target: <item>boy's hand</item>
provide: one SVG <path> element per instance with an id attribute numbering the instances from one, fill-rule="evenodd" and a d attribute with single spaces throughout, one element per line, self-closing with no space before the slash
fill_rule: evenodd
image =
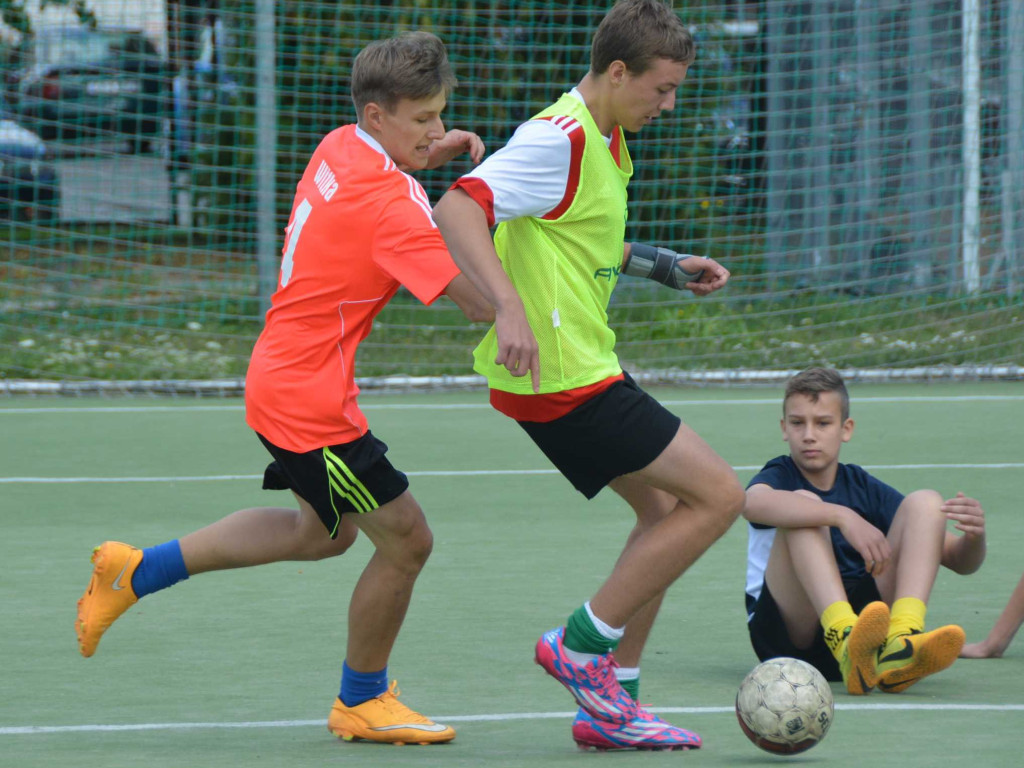
<path id="1" fill-rule="evenodd" d="M 530 373 L 533 393 L 539 393 L 540 383 L 539 346 L 523 310 L 517 306 L 515 309 L 496 310 L 495 327 L 498 345 L 498 353 L 494 363 L 504 366 L 513 376 L 521 377 Z"/>
<path id="2" fill-rule="evenodd" d="M 439 167 L 467 151 L 475 165 L 483 159 L 485 148 L 481 138 L 477 134 L 467 131 L 454 129 L 447 132 L 443 138 L 432 143 L 429 148 L 429 155 L 426 168 L 431 169 Z"/>
<path id="3" fill-rule="evenodd" d="M 725 286 L 731 274 L 725 267 L 709 257 L 691 256 L 688 258 L 680 261 L 679 266 L 687 272 L 694 273 L 702 271 L 699 279 L 684 286 L 698 296 L 705 296 Z"/>
<path id="4" fill-rule="evenodd" d="M 891 557 L 891 548 L 888 540 L 882 531 L 861 517 L 854 511 L 850 509 L 850 514 L 845 515 L 839 526 L 840 531 L 844 537 L 864 559 L 867 572 L 876 578 L 884 572 Z"/>
<path id="5" fill-rule="evenodd" d="M 984 512 L 978 500 L 965 496 L 962 492 L 958 492 L 955 497 L 944 501 L 941 509 L 948 519 L 954 521 L 954 527 L 968 537 L 976 537 L 983 536 L 985 532 L 985 525 Z"/>

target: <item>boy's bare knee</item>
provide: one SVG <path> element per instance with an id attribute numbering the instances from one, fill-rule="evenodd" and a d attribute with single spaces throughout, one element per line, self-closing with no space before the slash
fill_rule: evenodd
<path id="1" fill-rule="evenodd" d="M 904 503 L 915 507 L 930 508 L 937 510 L 942 506 L 944 499 L 940 493 L 931 489 L 919 489 L 906 495 L 904 499 Z"/>
<path id="2" fill-rule="evenodd" d="M 422 527 L 418 528 L 410 539 L 409 554 L 411 559 L 421 567 L 426 563 L 432 552 L 433 546 L 433 533 L 425 523 Z"/>
<path id="3" fill-rule="evenodd" d="M 897 513 L 899 515 L 904 515 L 914 519 L 925 520 L 932 520 L 936 526 L 945 526 L 946 518 L 941 508 L 944 501 L 943 496 L 936 491 L 928 489 L 924 489 L 911 492 L 905 497 Z"/>
<path id="4" fill-rule="evenodd" d="M 710 516 L 720 536 L 725 534 L 742 513 L 746 500 L 746 495 L 741 485 L 737 482 L 725 481 L 711 503 L 710 508 L 714 514 Z"/>
<path id="5" fill-rule="evenodd" d="M 738 482 L 734 482 L 727 485 L 722 494 L 721 504 L 724 515 L 728 520 L 730 525 L 739 517 L 743 510 L 746 500 L 746 496 L 743 488 Z"/>
<path id="6" fill-rule="evenodd" d="M 776 539 L 780 536 L 790 547 L 823 544 L 831 548 L 831 539 L 829 526 L 808 526 L 795 528 L 776 528 Z"/>
<path id="7" fill-rule="evenodd" d="M 358 535 L 358 529 L 351 525 L 346 525 L 343 521 L 339 526 L 336 538 L 331 539 L 330 534 L 325 525 L 318 518 L 312 519 L 307 515 L 299 514 L 296 524 L 296 538 L 299 543 L 299 551 L 296 559 L 310 561 L 321 560 L 341 555 L 349 549 L 355 541 Z"/>
<path id="8" fill-rule="evenodd" d="M 433 544 L 433 534 L 424 521 L 422 525 L 416 525 L 403 531 L 382 547 L 378 547 L 378 552 L 386 558 L 393 567 L 405 573 L 411 578 L 415 578 L 424 567 L 432 552 Z"/>
<path id="9" fill-rule="evenodd" d="M 332 540 L 330 545 L 326 546 L 324 551 L 318 559 L 324 559 L 340 555 L 346 552 L 353 544 L 358 536 L 358 529 L 353 526 L 349 526 L 341 525 L 336 538 Z"/>
<path id="10" fill-rule="evenodd" d="M 371 536 L 379 553 L 390 561 L 394 566 L 414 574 L 420 571 L 430 556 L 433 546 L 433 534 L 419 505 L 411 496 L 403 498 L 401 506 L 391 509 L 385 525 L 375 527 L 376 534 Z"/>

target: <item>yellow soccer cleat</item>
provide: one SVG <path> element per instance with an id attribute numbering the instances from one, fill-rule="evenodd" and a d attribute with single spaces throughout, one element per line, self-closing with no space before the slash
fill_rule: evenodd
<path id="1" fill-rule="evenodd" d="M 928 632 L 896 636 L 878 654 L 879 690 L 888 693 L 900 693 L 925 677 L 948 668 L 957 659 L 965 641 L 964 629 L 956 625 L 947 625 Z"/>
<path id="2" fill-rule="evenodd" d="M 847 691 L 852 695 L 865 695 L 878 684 L 879 674 L 877 667 L 878 652 L 886 640 L 890 618 L 889 607 L 883 602 L 877 601 L 867 605 L 861 612 L 841 646 L 839 665 Z"/>
<path id="3" fill-rule="evenodd" d="M 142 559 L 143 551 L 120 542 L 107 541 L 94 549 L 91 560 L 94 565 L 92 575 L 87 589 L 78 603 L 75 627 L 81 654 L 86 658 L 93 655 L 103 634 L 116 619 L 138 600 L 131 586 L 131 578 Z"/>
<path id="4" fill-rule="evenodd" d="M 353 707 L 346 707 L 340 699 L 336 699 L 328 720 L 328 730 L 346 741 L 363 740 L 401 745 L 410 744 L 430 744 L 450 742 L 455 738 L 455 731 L 451 727 L 436 723 L 409 708 L 398 700 L 399 691 L 397 681 L 393 681 L 389 690 L 383 694 Z"/>

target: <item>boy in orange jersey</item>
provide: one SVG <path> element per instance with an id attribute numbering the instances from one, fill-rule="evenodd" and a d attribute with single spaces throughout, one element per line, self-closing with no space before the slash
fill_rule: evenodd
<path id="1" fill-rule="evenodd" d="M 404 617 L 416 579 L 432 549 L 432 535 L 422 511 L 408 490 L 408 480 L 384 457 L 388 447 L 371 433 L 358 405 L 354 369 L 357 346 L 371 331 L 373 319 L 402 285 L 426 305 L 446 293 L 473 322 L 493 319 L 492 308 L 455 266 L 434 222 L 426 192 L 407 171 L 436 167 L 465 152 L 477 163 L 485 151 L 478 135 L 463 131 L 445 131 L 440 115 L 455 82 L 443 43 L 433 35 L 418 31 L 371 44 L 356 57 L 352 73 L 352 96 L 359 122 L 333 130 L 317 147 L 299 183 L 285 236 L 279 284 L 253 352 L 246 380 L 246 419 L 274 459 L 266 469 L 263 488 L 292 490 L 299 508 L 244 508 L 185 537 L 143 550 L 109 540 L 94 550 L 92 580 L 79 603 L 76 629 L 82 655 L 92 656 L 104 631 L 139 598 L 197 573 L 288 560 L 315 560 L 344 554 L 361 530 L 376 547 L 352 593 L 341 689 L 328 719 L 328 729 L 342 738 L 398 743 L 439 743 L 454 739 L 454 729 L 431 721 L 398 701 L 395 685 L 388 688 L 387 662 Z"/>

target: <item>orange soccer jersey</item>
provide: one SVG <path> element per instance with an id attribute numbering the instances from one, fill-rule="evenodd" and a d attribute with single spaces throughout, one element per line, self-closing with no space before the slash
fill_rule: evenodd
<path id="1" fill-rule="evenodd" d="M 402 284 L 423 303 L 431 304 L 459 273 L 432 219 L 429 201 L 421 185 L 397 166 L 373 138 L 353 124 L 330 132 L 317 147 L 299 183 L 285 237 L 279 283 L 249 365 L 246 383 L 246 417 L 249 425 L 277 446 L 299 453 L 356 439 L 367 431 L 367 421 L 358 407 L 354 369 L 357 346 L 370 332 L 374 318 Z"/>

